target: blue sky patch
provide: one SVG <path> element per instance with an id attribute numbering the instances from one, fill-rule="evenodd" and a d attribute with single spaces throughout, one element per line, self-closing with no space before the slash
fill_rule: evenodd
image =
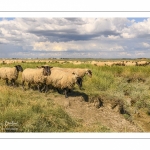
<path id="1" fill-rule="evenodd" d="M 147 18 L 140 18 L 137 17 L 133 18 L 127 18 L 130 20 L 136 20 L 134 21 L 138 23 L 139 22 L 144 22 L 142 21 L 149 19 Z"/>
<path id="2" fill-rule="evenodd" d="M 14 20 L 16 18 L 12 17 L 8 17 L 10 18 L 0 18 L 0 21 L 5 20 L 3 19 L 8 20 Z"/>

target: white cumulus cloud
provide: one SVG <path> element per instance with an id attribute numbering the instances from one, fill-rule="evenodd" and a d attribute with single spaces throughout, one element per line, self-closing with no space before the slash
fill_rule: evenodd
<path id="1" fill-rule="evenodd" d="M 150 37 L 150 18 L 144 20 L 140 22 L 136 22 L 135 20 L 130 20 L 127 18 L 15 18 L 10 20 L 6 18 L 0 20 L 0 47 L 4 54 L 6 49 L 13 53 L 23 54 L 26 53 L 34 53 L 34 55 L 40 55 L 40 53 L 35 53 L 38 51 L 43 52 L 42 56 L 46 56 L 43 54 L 51 51 L 56 52 L 61 52 L 62 57 L 64 53 L 76 51 L 76 53 L 81 52 L 85 57 L 90 55 L 95 57 L 95 53 L 106 56 L 107 52 L 113 53 L 109 56 L 115 57 L 115 51 L 118 56 L 132 56 L 137 49 L 140 52 L 137 54 L 145 55 L 145 51 L 150 47 L 149 41 Z M 13 46 L 13 49 L 9 49 L 7 48 Z M 69 53 L 67 54 L 69 57 Z"/>

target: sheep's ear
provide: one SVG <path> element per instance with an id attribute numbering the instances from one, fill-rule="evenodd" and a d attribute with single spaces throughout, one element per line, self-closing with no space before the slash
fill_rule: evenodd
<path id="1" fill-rule="evenodd" d="M 78 75 L 74 72 L 71 73 L 76 77 L 78 77 Z"/>
<path id="2" fill-rule="evenodd" d="M 13 66 L 17 68 L 22 67 L 19 65 L 15 65 L 17 66 Z"/>
<path id="3" fill-rule="evenodd" d="M 92 74 L 92 71 L 90 70 L 87 71 L 91 74 Z"/>
<path id="4" fill-rule="evenodd" d="M 16 67 L 17 71 L 19 71 L 18 66 L 19 65 L 13 66 Z"/>
<path id="5" fill-rule="evenodd" d="M 17 66 L 13 66 L 16 67 L 17 71 L 21 71 L 22 73 L 23 69 L 21 66 L 22 65 L 15 65 Z"/>

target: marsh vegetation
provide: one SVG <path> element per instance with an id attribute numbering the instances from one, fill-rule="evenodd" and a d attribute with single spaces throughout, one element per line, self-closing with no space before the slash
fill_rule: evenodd
<path id="1" fill-rule="evenodd" d="M 3 80 L 0 80 L 0 132 L 149 132 L 150 130 L 150 65 L 142 66 L 120 66 L 116 65 L 112 66 L 98 66 L 90 63 L 91 60 L 75 60 L 79 63 L 74 64 L 64 59 L 62 64 L 57 60 L 48 60 L 29 62 L 25 60 L 21 62 L 1 63 L 0 67 L 5 66 L 13 66 L 17 64 L 21 65 L 23 69 L 28 68 L 35 68 L 41 65 L 48 65 L 53 67 L 72 68 L 89 68 L 92 72 L 92 78 L 85 76 L 83 79 L 83 86 L 81 91 L 76 84 L 73 91 L 69 94 L 69 98 L 65 98 L 63 94 L 59 94 L 55 89 L 51 89 L 46 93 L 40 93 L 33 85 L 30 90 L 23 91 L 21 84 L 21 71 L 16 82 L 16 87 L 7 86 Z M 14 124 L 16 125 L 14 129 Z"/>

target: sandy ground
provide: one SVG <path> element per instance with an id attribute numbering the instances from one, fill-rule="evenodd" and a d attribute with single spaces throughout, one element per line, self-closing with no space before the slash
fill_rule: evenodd
<path id="1" fill-rule="evenodd" d="M 73 118 L 82 120 L 83 126 L 92 128 L 93 124 L 100 123 L 110 129 L 110 132 L 143 132 L 141 128 L 136 123 L 126 120 L 123 115 L 118 112 L 118 108 L 112 109 L 109 105 L 109 104 L 101 106 L 102 107 L 96 107 L 98 106 L 96 102 L 87 102 L 83 96 L 71 96 L 67 98 L 64 97 L 64 95 L 59 95 L 61 96 L 54 96 L 53 98 L 55 103 L 59 105 Z"/>

